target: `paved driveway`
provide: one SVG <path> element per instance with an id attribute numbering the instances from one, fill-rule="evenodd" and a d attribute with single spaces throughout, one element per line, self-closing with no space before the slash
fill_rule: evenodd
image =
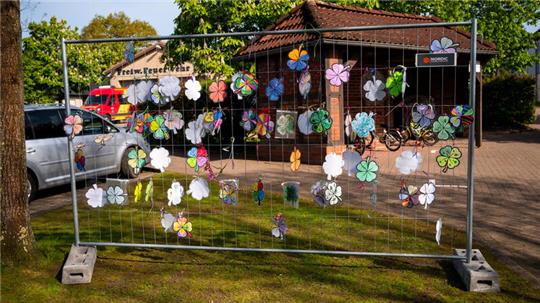
<path id="1" fill-rule="evenodd" d="M 537 183 L 540 179 L 540 124 L 535 124 L 530 131 L 512 133 L 508 132 L 486 133 L 483 146 L 476 150 L 474 228 L 475 241 L 481 241 L 493 249 L 494 253 L 517 271 L 522 272 L 524 277 L 539 285 L 540 269 L 540 188 Z M 376 151 L 372 154 L 381 166 L 380 174 L 381 183 L 378 187 L 378 200 L 375 210 L 382 212 L 412 218 L 434 221 L 439 217 L 443 218 L 445 230 L 463 230 L 465 225 L 466 190 L 460 187 L 466 185 L 465 155 L 462 166 L 447 174 L 441 174 L 434 160 L 439 146 L 419 150 L 424 158 L 423 170 L 429 174 L 435 176 L 438 184 L 437 199 L 433 206 L 427 210 L 416 208 L 412 210 L 404 209 L 400 206 L 397 197 L 401 177 L 394 167 L 394 159 L 397 154 L 384 151 Z M 223 172 L 225 176 L 239 178 L 241 186 L 247 186 L 254 182 L 259 175 L 263 174 L 266 190 L 281 191 L 280 182 L 292 180 L 302 182 L 303 195 L 307 195 L 310 185 L 324 177 L 320 166 L 302 165 L 300 172 L 292 174 L 289 169 L 287 163 L 269 162 L 236 159 L 234 170 L 230 164 Z M 31 204 L 31 212 L 33 216 L 48 210 L 60 207 L 70 203 L 69 186 L 47 192 Z M 346 190 L 346 199 L 352 204 L 368 208 L 374 207 L 368 198 L 372 188 L 361 188 L 353 177 L 342 176 L 337 179 Z M 185 166 L 185 159 L 175 156 L 169 170 L 192 174 L 192 169 Z M 407 182 L 420 186 L 428 178 L 422 173 L 418 173 L 414 176 L 407 177 Z M 464 148 L 467 141 L 459 140 L 454 144 Z M 214 160 L 214 166 L 221 166 L 226 161 Z M 78 194 L 82 199 L 84 189 L 80 189 Z"/>

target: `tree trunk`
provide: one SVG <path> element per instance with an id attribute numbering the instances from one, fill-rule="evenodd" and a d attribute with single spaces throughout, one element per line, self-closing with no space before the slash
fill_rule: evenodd
<path id="1" fill-rule="evenodd" d="M 27 191 L 24 116 L 22 72 L 22 64 L 21 57 L 22 53 L 20 15 L 20 1 L 2 0 L 0 4 L 0 23 L 1 27 L 0 48 L 1 63 L 0 82 L 0 190 L 0 205 L 1 233 L 0 237 L 1 257 L 2 264 L 12 264 L 31 260 L 29 255 L 34 253 L 34 238 L 30 223 L 27 198 Z"/>

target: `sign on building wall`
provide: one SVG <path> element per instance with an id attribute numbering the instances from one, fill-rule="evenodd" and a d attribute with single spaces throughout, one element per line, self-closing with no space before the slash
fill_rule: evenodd
<path id="1" fill-rule="evenodd" d="M 457 62 L 457 53 L 417 53 L 415 63 L 417 67 L 437 67 L 452 66 L 456 66 Z"/>
<path id="2" fill-rule="evenodd" d="M 155 49 L 144 56 L 137 59 L 133 62 L 124 66 L 121 66 L 112 71 L 110 75 L 110 84 L 116 87 L 125 87 L 134 81 L 143 80 L 152 80 L 156 81 L 160 78 L 166 76 L 174 76 L 180 78 L 192 77 L 194 70 L 192 63 L 186 62 L 176 67 L 166 67 L 165 64 L 161 59 L 163 53 L 163 49 Z"/>

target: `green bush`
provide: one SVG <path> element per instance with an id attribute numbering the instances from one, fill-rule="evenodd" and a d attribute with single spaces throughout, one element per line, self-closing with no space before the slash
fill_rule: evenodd
<path id="1" fill-rule="evenodd" d="M 485 128 L 510 128 L 523 127 L 535 121 L 535 78 L 527 75 L 518 75 L 510 73 L 503 73 L 485 81 L 483 89 L 484 90 L 483 105 L 483 123 Z"/>

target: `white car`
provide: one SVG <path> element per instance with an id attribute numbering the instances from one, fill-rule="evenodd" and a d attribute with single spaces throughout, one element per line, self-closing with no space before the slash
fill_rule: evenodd
<path id="1" fill-rule="evenodd" d="M 65 107 L 57 106 L 25 105 L 26 156 L 29 200 L 34 198 L 38 190 L 70 183 L 69 159 L 67 146 L 68 138 L 64 130 L 64 120 L 66 116 Z M 72 114 L 79 114 L 83 121 L 83 130 L 73 138 L 73 148 L 79 163 L 74 162 L 77 180 L 86 179 L 112 174 L 121 174 L 128 178 L 135 178 L 139 173 L 140 169 L 134 169 L 128 165 L 128 153 L 134 149 L 143 149 L 148 157 L 150 150 L 150 146 L 140 134 L 128 132 L 117 127 L 99 115 L 79 108 L 72 108 Z M 80 155 L 84 155 L 84 159 L 81 159 Z"/>

